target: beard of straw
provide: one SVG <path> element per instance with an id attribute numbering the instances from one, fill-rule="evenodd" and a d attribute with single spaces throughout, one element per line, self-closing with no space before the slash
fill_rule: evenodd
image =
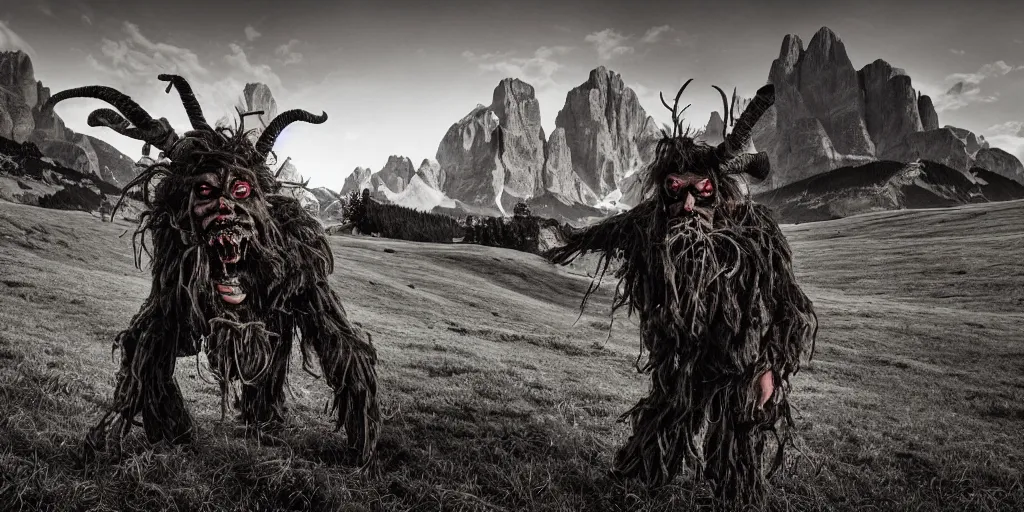
<path id="1" fill-rule="evenodd" d="M 793 422 L 788 399 L 790 375 L 798 370 L 801 353 L 814 341 L 817 323 L 812 304 L 794 282 L 789 245 L 766 209 L 748 202 L 728 202 L 715 209 L 713 225 L 693 217 L 669 218 L 660 200 L 647 200 L 628 212 L 572 235 L 567 244 L 546 254 L 553 262 L 564 264 L 587 252 L 599 252 L 597 282 L 616 260 L 622 262 L 614 275 L 620 279 L 613 301 L 613 312 L 623 306 L 639 313 L 642 345 L 638 363 L 647 349 L 647 363 L 637 369 L 652 376 L 650 393 L 620 418 L 632 425 L 633 434 L 615 457 L 614 472 L 620 476 L 637 477 L 654 487 L 669 483 L 685 465 L 692 469 L 695 481 L 708 481 L 717 500 L 740 505 L 763 503 L 765 480 L 762 461 L 769 436 L 774 436 L 777 448 L 769 475 L 781 465 Z M 758 411 L 758 376 L 772 368 L 776 387 L 773 398 Z M 583 305 L 596 288 L 593 284 L 585 296 Z"/>

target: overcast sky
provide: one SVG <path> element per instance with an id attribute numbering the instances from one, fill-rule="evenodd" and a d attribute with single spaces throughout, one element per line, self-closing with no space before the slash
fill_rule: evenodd
<path id="1" fill-rule="evenodd" d="M 550 133 L 568 91 L 586 80 L 590 70 L 602 64 L 619 74 L 639 95 L 644 108 L 661 123 L 669 118 L 657 98 L 658 91 L 673 92 L 687 78 L 696 78 L 687 95 L 693 125 L 702 125 L 721 102 L 711 83 L 749 95 L 764 83 L 786 33 L 798 34 L 805 43 L 824 25 L 838 33 L 857 69 L 879 57 L 907 71 L 917 89 L 936 98 L 958 80 L 968 81 L 967 94 L 954 101 L 940 101 L 939 122 L 969 129 L 1024 157 L 1024 9 L 1002 2 L 858 0 L 850 3 L 733 1 L 515 2 L 504 0 L 416 1 L 224 0 L 145 2 L 127 0 L 16 0 L 0 2 L 0 49 L 20 48 L 32 55 L 36 77 L 53 91 L 89 84 L 113 85 L 133 97 L 156 117 L 166 117 L 180 129 L 188 123 L 176 95 L 165 94 L 157 73 L 180 73 L 193 83 L 211 122 L 228 113 L 246 81 L 262 81 L 271 87 L 281 109 L 300 108 L 329 114 L 328 122 L 318 126 L 294 124 L 278 139 L 277 153 L 290 156 L 312 185 L 338 188 L 356 165 L 379 170 L 391 154 L 407 155 L 416 163 L 434 156 L 445 131 L 478 103 L 489 104 L 495 85 L 509 75 L 525 80 L 537 89 L 545 132 Z M 76 100 L 63 103 L 56 109 L 71 129 L 105 139 L 135 159 L 140 155 L 141 143 L 85 124 L 86 116 L 99 102 Z"/>

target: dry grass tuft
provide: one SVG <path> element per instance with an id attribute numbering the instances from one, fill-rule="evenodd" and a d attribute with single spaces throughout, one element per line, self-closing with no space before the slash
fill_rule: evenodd
<path id="1" fill-rule="evenodd" d="M 193 446 L 147 448 L 138 429 L 128 438 L 123 461 L 87 464 L 79 457 L 82 439 L 111 395 L 115 367 L 109 343 L 140 305 L 148 289 L 148 275 L 134 270 L 125 222 L 101 223 L 86 213 L 54 211 L 0 202 L 0 510 L 630 510 L 708 510 L 708 490 L 694 489 L 684 477 L 657 491 L 607 477 L 614 450 L 626 439 L 627 429 L 614 420 L 643 394 L 646 383 L 632 368 L 639 342 L 634 323 L 618 318 L 610 337 L 606 330 L 611 291 L 603 288 L 577 323 L 579 301 L 590 282 L 579 270 L 556 269 L 535 256 L 490 247 L 428 244 L 348 237 L 333 238 L 338 270 L 333 279 L 353 319 L 369 329 L 379 350 L 383 413 L 388 415 L 379 448 L 385 471 L 378 480 L 355 475 L 352 456 L 323 409 L 330 397 L 328 387 L 298 370 L 291 375 L 290 426 L 275 439 L 259 438 L 232 419 L 220 424 L 217 389 L 197 376 L 195 360 L 180 359 L 177 374 L 201 431 Z M 798 411 L 799 443 L 783 474 L 773 479 L 770 507 L 780 510 L 1024 510 L 1024 339 L 1024 231 L 1024 202 L 1011 202 L 932 211 L 890 212 L 785 228 L 794 250 L 798 278 L 819 309 L 821 328 L 815 361 L 794 378 L 792 400 Z M 379 257 L 389 247 L 402 257 Z"/>

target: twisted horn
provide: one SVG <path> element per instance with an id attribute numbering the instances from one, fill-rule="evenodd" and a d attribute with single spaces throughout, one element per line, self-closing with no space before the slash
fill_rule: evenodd
<path id="1" fill-rule="evenodd" d="M 769 157 L 766 152 L 759 152 L 755 154 L 742 154 L 737 156 L 728 162 L 724 167 L 723 172 L 727 174 L 736 174 L 745 173 L 760 181 L 765 179 L 769 174 L 771 169 Z"/>
<path id="2" fill-rule="evenodd" d="M 759 89 L 753 99 L 747 106 L 738 120 L 733 130 L 717 148 L 721 160 L 725 161 L 733 158 L 742 151 L 751 138 L 753 128 L 764 113 L 774 104 L 775 98 L 774 84 L 768 84 Z"/>
<path id="3" fill-rule="evenodd" d="M 730 113 L 729 102 L 727 97 L 723 90 L 717 86 L 712 85 L 712 87 L 719 92 L 722 98 L 723 104 L 722 121 L 723 119 L 722 135 L 724 141 L 725 137 L 726 139 L 727 129 L 729 125 Z"/>
<path id="4" fill-rule="evenodd" d="M 96 85 L 70 89 L 58 92 L 50 97 L 43 108 L 52 110 L 55 105 L 61 101 L 72 98 L 93 98 L 102 100 L 117 108 L 130 122 L 140 128 L 154 121 L 151 115 L 147 112 L 137 103 L 128 96 L 110 87 Z"/>
<path id="5" fill-rule="evenodd" d="M 190 121 L 192 127 L 196 130 L 212 130 L 205 118 L 201 107 L 191 87 L 183 77 L 177 75 L 165 74 L 161 74 L 157 76 L 159 80 L 169 82 L 165 92 L 170 93 L 171 87 L 176 88 Z"/>
<path id="6" fill-rule="evenodd" d="M 180 160 L 184 158 L 201 146 L 206 146 L 194 137 L 186 137 L 179 140 L 171 149 L 168 156 L 171 160 Z"/>
<path id="7" fill-rule="evenodd" d="M 102 126 L 112 129 L 118 133 L 132 138 L 142 140 L 144 136 L 139 129 L 131 126 L 131 123 L 117 112 L 108 108 L 102 108 L 94 111 L 87 117 L 87 124 L 92 127 L 98 127 Z"/>
<path id="8" fill-rule="evenodd" d="M 169 148 L 177 139 L 177 135 L 165 118 L 156 120 L 137 103 L 128 96 L 110 87 L 94 85 L 70 89 L 59 92 L 50 97 L 42 107 L 44 111 L 52 112 L 55 105 L 61 101 L 72 98 L 93 98 L 102 100 L 117 108 L 123 116 L 111 117 L 111 109 L 102 109 L 102 113 L 95 112 L 90 116 L 97 125 L 92 126 L 108 126 L 122 134 L 148 143 L 163 150 Z M 124 125 L 124 121 L 129 121 L 136 127 L 130 130 Z"/>
<path id="9" fill-rule="evenodd" d="M 324 111 L 319 117 L 307 111 L 300 109 L 293 109 L 285 112 L 274 118 L 264 130 L 255 144 L 255 149 L 260 156 L 265 159 L 272 148 L 277 138 L 284 129 L 293 122 L 300 121 L 315 124 L 323 124 L 327 119 L 327 115 Z"/>

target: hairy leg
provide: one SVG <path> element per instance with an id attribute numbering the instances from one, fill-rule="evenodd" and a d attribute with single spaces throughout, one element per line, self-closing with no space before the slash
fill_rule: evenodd
<path id="1" fill-rule="evenodd" d="M 301 333 L 304 360 L 308 361 L 310 349 L 317 354 L 326 381 L 335 392 L 332 409 L 337 415 L 337 428 L 344 426 L 350 446 L 358 450 L 360 462 L 366 470 L 376 465 L 376 447 L 381 422 L 377 398 L 376 351 L 367 335 L 350 323 L 338 296 L 324 282 L 317 285 L 298 302 L 304 306 L 297 316 Z"/>
<path id="2" fill-rule="evenodd" d="M 158 310 L 148 301 L 131 321 L 129 328 L 118 334 L 113 347 L 121 349 L 121 360 L 116 382 L 112 406 L 97 425 L 88 432 L 86 440 L 88 448 L 92 450 L 105 450 L 108 438 L 118 443 L 136 422 L 135 417 L 142 412 L 144 429 L 150 442 L 168 441 L 173 443 L 188 442 L 192 437 L 192 422 L 179 388 L 173 377 L 177 348 L 177 330 L 167 330 Z"/>
<path id="3" fill-rule="evenodd" d="M 191 442 L 193 435 L 193 421 L 187 408 L 179 386 L 174 378 L 174 372 L 176 360 L 173 339 L 150 337 L 143 340 L 152 340 L 151 346 L 142 345 L 139 349 L 145 349 L 145 356 L 153 359 L 148 361 L 137 356 L 135 367 L 143 383 L 142 404 L 143 424 L 148 438 L 151 443 L 166 441 L 176 444 Z"/>
<path id="4" fill-rule="evenodd" d="M 287 411 L 285 403 L 285 388 L 292 344 L 294 324 L 286 320 L 279 323 L 276 332 L 281 333 L 274 350 L 267 375 L 259 382 L 253 385 L 243 385 L 241 395 L 240 406 L 243 422 L 257 424 L 278 423 L 283 422 Z"/>
<path id="5" fill-rule="evenodd" d="M 671 481 L 686 464 L 698 471 L 702 456 L 695 441 L 705 421 L 705 413 L 698 396 L 692 396 L 686 401 L 680 396 L 672 396 L 655 386 L 647 397 L 642 398 L 623 418 L 629 418 L 634 432 L 616 454 L 613 472 L 619 476 L 637 478 L 652 487 L 664 485 Z"/>

